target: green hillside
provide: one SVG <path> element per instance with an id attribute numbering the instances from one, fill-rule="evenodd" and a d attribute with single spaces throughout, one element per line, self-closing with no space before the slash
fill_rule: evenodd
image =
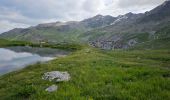
<path id="1" fill-rule="evenodd" d="M 66 42 L 64 41 L 69 42 L 75 42 L 80 41 L 77 38 L 79 34 L 83 33 L 85 31 L 81 30 L 72 30 L 65 32 L 60 32 L 55 30 L 57 29 L 51 28 L 47 29 L 43 29 L 39 30 L 35 29 L 30 29 L 25 32 L 21 33 L 16 32 L 16 33 L 5 34 L 1 37 L 9 40 L 14 40 L 27 41 L 36 42 L 36 43 L 41 41 L 56 42 Z"/>

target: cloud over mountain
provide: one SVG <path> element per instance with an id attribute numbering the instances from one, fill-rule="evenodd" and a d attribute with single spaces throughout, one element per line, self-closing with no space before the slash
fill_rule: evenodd
<path id="1" fill-rule="evenodd" d="M 26 27 L 32 25 L 34 25 L 45 22 L 50 22 L 60 20 L 60 21 L 77 20 L 82 20 L 82 19 L 90 17 L 100 13 L 101 14 L 107 15 L 107 14 L 115 16 L 129 12 L 139 12 L 143 11 L 148 10 L 156 6 L 165 1 L 166 0 L 141 0 L 143 1 L 135 0 L 85 0 L 35 0 L 1 0 L 0 3 L 0 33 L 15 27 Z"/>

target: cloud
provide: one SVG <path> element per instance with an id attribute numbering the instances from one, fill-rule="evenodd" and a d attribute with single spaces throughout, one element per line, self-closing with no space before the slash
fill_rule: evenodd
<path id="1" fill-rule="evenodd" d="M 1 50 L 0 54 L 1 56 L 0 61 L 11 61 L 15 59 L 22 58 L 22 59 L 26 57 L 30 57 L 34 55 L 33 54 L 24 52 L 19 53 L 6 49 L 2 49 L 3 48 L 1 48 L 0 52 Z"/>
<path id="2" fill-rule="evenodd" d="M 165 1 L 167 0 L 129 0 L 131 1 L 127 0 L 114 0 L 117 1 L 117 8 L 119 8 L 120 12 L 122 12 L 124 14 L 128 12 L 139 13 L 143 13 L 152 9 L 158 6 L 164 2 Z"/>
<path id="3" fill-rule="evenodd" d="M 24 16 L 30 17 L 36 19 L 43 19 L 56 18 L 60 20 L 64 20 L 71 19 L 67 17 L 72 17 L 73 20 L 76 16 L 80 16 L 79 14 L 87 15 L 85 14 L 88 13 L 92 13 L 90 14 L 96 13 L 104 6 L 104 2 L 107 0 L 36 0 L 36 3 L 35 0 L 2 0 L 0 5 L 3 6 L 7 7 L 7 8 L 17 12 L 18 13 L 22 14 Z M 70 16 L 70 15 L 74 15 L 74 16 Z"/>
<path id="4" fill-rule="evenodd" d="M 139 6 L 137 7 L 150 6 L 155 6 L 159 5 L 165 1 L 167 0 L 129 0 L 131 1 L 127 0 L 118 0 L 118 6 L 121 8 L 125 8 L 134 7 Z"/>
<path id="5" fill-rule="evenodd" d="M 81 20 L 86 18 L 91 17 L 97 14 L 111 15 L 116 16 L 122 14 L 128 13 L 129 12 L 133 12 L 137 13 L 140 12 L 144 12 L 153 8 L 165 1 L 166 0 L 0 0 L 0 31 L 10 29 L 16 27 L 21 27 L 23 24 L 23 27 L 34 25 L 45 22 L 60 21 Z M 5 25 L 5 29 L 3 25 Z"/>
<path id="6" fill-rule="evenodd" d="M 0 33 L 2 33 L 12 29 L 15 28 L 19 27 L 20 28 L 25 28 L 31 26 L 29 25 L 21 23 L 11 22 L 10 22 L 7 20 L 0 20 Z"/>
<path id="7" fill-rule="evenodd" d="M 114 2 L 110 3 L 110 7 L 107 8 L 112 8 L 113 15 L 112 13 L 113 17 L 114 16 L 122 14 L 125 14 L 129 12 L 138 13 L 143 13 L 147 11 L 149 11 L 154 8 L 158 6 L 164 2 L 165 1 L 167 0 L 114 0 L 112 1 Z"/>

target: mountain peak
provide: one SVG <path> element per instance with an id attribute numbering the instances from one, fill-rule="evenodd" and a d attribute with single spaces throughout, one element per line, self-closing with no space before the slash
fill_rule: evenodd
<path id="1" fill-rule="evenodd" d="M 103 15 L 99 14 L 94 17 L 103 17 Z"/>
<path id="2" fill-rule="evenodd" d="M 104 17 L 105 16 L 99 14 L 95 16 L 92 18 L 96 18 L 99 19 Z"/>
<path id="3" fill-rule="evenodd" d="M 130 12 L 124 15 L 128 17 L 135 15 L 133 14 L 135 13 Z"/>

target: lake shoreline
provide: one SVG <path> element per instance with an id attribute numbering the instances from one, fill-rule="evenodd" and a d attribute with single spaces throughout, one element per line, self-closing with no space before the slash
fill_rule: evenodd
<path id="1" fill-rule="evenodd" d="M 71 52 L 69 52 L 62 50 L 47 48 L 30 47 L 14 46 L 16 47 L 10 47 L 0 48 L 0 57 L 1 55 L 0 62 L 0 74 L 1 76 L 7 73 L 11 73 L 10 72 L 22 69 L 30 65 L 37 64 L 35 63 L 42 62 L 40 63 L 45 62 L 55 59 L 57 59 L 59 57 L 63 57 L 69 54 Z"/>

